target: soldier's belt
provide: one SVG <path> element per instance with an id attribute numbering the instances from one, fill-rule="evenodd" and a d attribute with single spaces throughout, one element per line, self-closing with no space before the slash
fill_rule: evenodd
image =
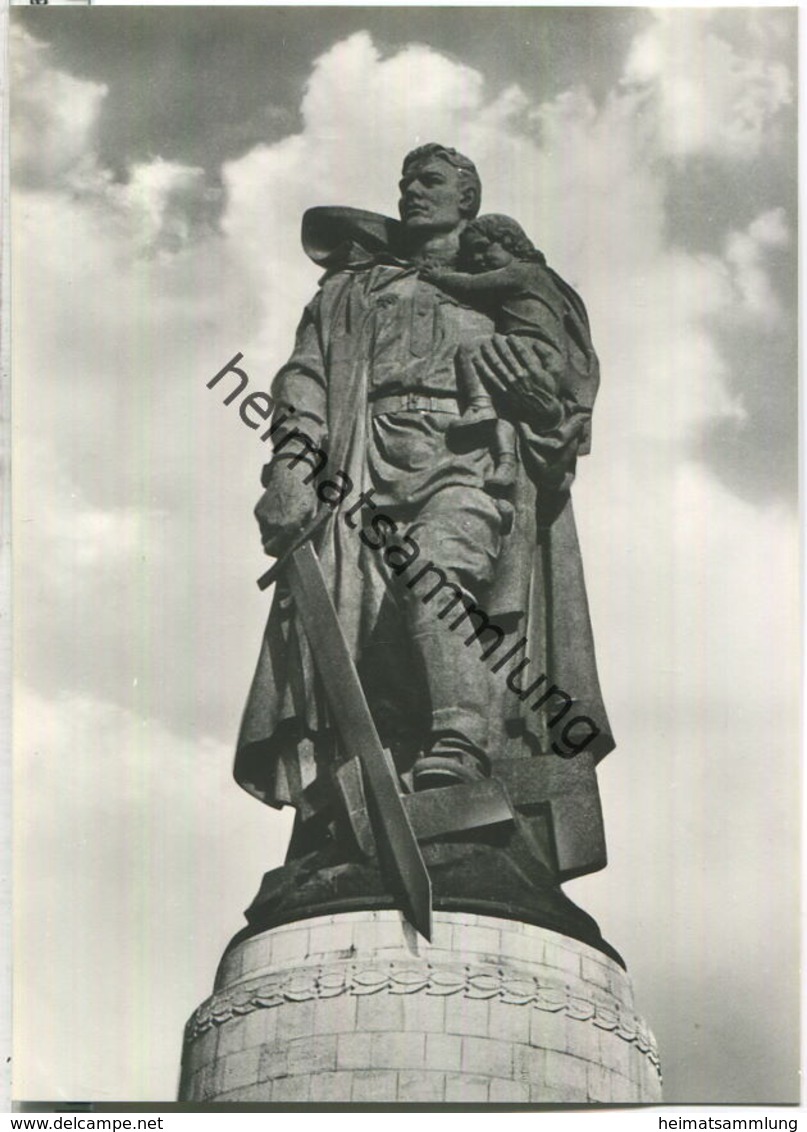
<path id="1" fill-rule="evenodd" d="M 412 393 L 399 394 L 379 397 L 370 402 L 370 411 L 373 416 L 396 412 L 411 411 L 443 413 L 459 416 L 461 412 L 456 398 L 453 394 L 439 395 L 427 395 Z"/>

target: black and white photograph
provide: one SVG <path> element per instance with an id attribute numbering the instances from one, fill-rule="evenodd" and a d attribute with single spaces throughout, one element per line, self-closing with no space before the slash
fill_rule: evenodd
<path id="1" fill-rule="evenodd" d="M 765 1129 L 795 1129 L 800 1095 L 801 634 L 798 481 L 797 7 L 113 6 L 43 3 L 10 7 L 9 284 L 13 582 L 13 1105 L 19 1110 L 139 1105 L 190 1112 L 384 1110 L 596 1113 L 631 1107 L 765 1107 Z"/>

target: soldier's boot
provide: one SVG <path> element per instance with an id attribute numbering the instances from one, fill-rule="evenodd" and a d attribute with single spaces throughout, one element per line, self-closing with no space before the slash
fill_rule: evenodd
<path id="1" fill-rule="evenodd" d="M 419 613 L 435 618 L 435 624 L 418 629 L 413 633 L 413 641 L 422 663 L 431 702 L 431 745 L 416 761 L 412 770 L 415 789 L 420 790 L 477 780 L 489 775 L 489 761 L 485 752 L 488 728 L 487 702 L 489 694 L 487 672 L 476 656 L 479 644 L 465 645 L 469 633 L 460 628 L 452 630 L 448 619 L 436 621 L 438 609 L 431 611 L 427 607 Z"/>

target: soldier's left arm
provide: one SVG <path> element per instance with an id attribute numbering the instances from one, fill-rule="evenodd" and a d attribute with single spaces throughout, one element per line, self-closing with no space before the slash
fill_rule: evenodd
<path id="1" fill-rule="evenodd" d="M 551 349 L 564 359 L 564 372 L 559 376 L 555 365 L 547 367 L 544 344 L 521 336 L 497 334 L 477 348 L 474 363 L 482 379 L 498 393 L 519 427 L 525 459 L 531 473 L 543 481 L 566 487 L 573 476 L 576 457 L 589 451 L 591 413 L 599 382 L 598 362 L 591 341 L 585 308 L 576 293 L 549 269 L 542 269 L 547 274 L 541 297 L 543 302 L 551 302 L 555 316 L 552 320 Z"/>

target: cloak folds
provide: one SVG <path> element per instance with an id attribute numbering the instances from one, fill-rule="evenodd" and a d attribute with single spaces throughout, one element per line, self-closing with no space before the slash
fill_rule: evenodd
<path id="1" fill-rule="evenodd" d="M 598 384 L 598 368 L 584 307 L 576 294 L 547 267 L 546 286 L 557 314 L 557 344 L 568 359 L 567 375 L 556 396 L 542 391 L 543 400 L 553 402 L 549 429 L 514 403 L 499 403 L 499 412 L 514 422 L 518 435 L 519 465 L 513 530 L 505 539 L 492 589 L 480 606 L 507 634 L 488 662 L 495 718 L 491 756 L 547 756 L 571 719 L 587 717 L 596 733 L 585 748 L 599 760 L 614 746 L 599 687 L 580 553 L 569 494 L 577 455 L 588 451 L 591 413 Z M 310 209 L 303 221 L 303 245 L 311 258 L 328 269 L 317 295 L 305 310 L 292 357 L 276 377 L 273 393 L 278 403 L 297 407 L 295 421 L 329 452 L 327 469 L 307 486 L 312 511 L 320 505 L 315 486 L 343 471 L 351 486 L 341 513 L 368 487 L 368 374 L 376 346 L 369 316 L 377 297 L 378 265 L 413 273 L 403 256 L 398 222 L 356 209 Z M 317 813 L 324 802 L 320 784 L 337 752 L 322 706 L 323 696 L 308 645 L 282 582 L 277 585 L 238 741 L 234 776 L 243 788 L 271 806 L 294 805 L 303 819 Z M 366 549 L 337 509 L 316 544 L 339 616 L 360 671 L 363 648 L 377 625 L 384 589 L 366 567 Z M 552 684 L 573 701 L 564 718 L 553 725 L 558 699 L 537 710 L 533 705 Z M 269 474 L 268 506 L 278 506 L 278 485 Z M 301 462 L 292 472 L 299 483 L 312 467 Z M 493 672 L 497 659 L 513 647 L 513 659 Z"/>

